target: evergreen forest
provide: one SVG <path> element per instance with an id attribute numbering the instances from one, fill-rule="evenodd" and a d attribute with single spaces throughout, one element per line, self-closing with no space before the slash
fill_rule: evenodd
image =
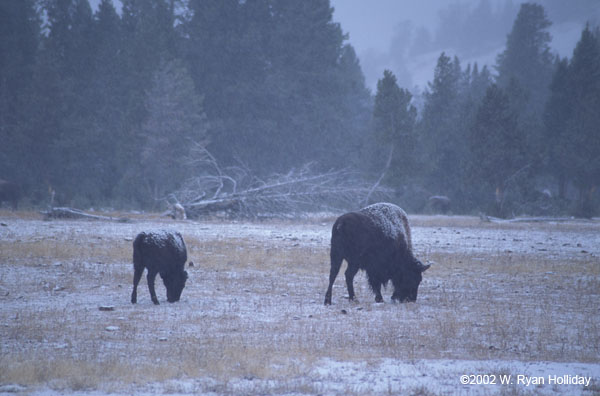
<path id="1" fill-rule="evenodd" d="M 0 179 L 19 185 L 21 207 L 45 207 L 52 197 L 54 204 L 83 208 L 103 207 L 157 211 L 192 178 L 205 170 L 198 166 L 198 151 L 208 153 L 220 169 L 244 169 L 260 177 L 287 173 L 310 164 L 315 173 L 350 168 L 371 185 L 379 181 L 393 192 L 389 199 L 411 212 L 431 212 L 430 196 L 448 197 L 451 212 L 508 217 L 519 215 L 551 215 L 598 216 L 600 207 L 600 29 L 590 24 L 581 27 L 581 36 L 571 56 L 562 58 L 551 51 L 550 20 L 542 4 L 522 3 L 495 65 L 464 64 L 447 51 L 441 53 L 418 106 L 413 91 L 398 85 L 398 76 L 386 69 L 373 92 L 367 88 L 358 57 L 341 25 L 334 21 L 330 0 L 123 0 L 118 11 L 111 0 L 102 0 L 94 10 L 87 0 L 9 0 L 0 2 Z"/>

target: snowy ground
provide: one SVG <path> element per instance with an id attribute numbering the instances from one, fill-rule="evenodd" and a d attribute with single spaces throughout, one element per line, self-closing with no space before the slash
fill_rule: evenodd
<path id="1" fill-rule="evenodd" d="M 342 271 L 335 284 L 332 306 L 323 306 L 329 268 L 328 253 L 330 230 L 334 218 L 259 222 L 180 222 L 140 216 L 129 223 L 76 221 L 42 221 L 34 217 L 0 213 L 0 394 L 85 395 L 116 394 L 307 395 L 418 394 L 422 395 L 537 394 L 580 394 L 586 396 L 600 394 L 600 222 L 490 224 L 469 217 L 411 216 L 416 255 L 435 264 L 425 273 L 416 304 L 391 304 L 391 289 L 384 291 L 385 304 L 376 304 L 362 273 L 354 279 L 358 302 L 348 302 Z M 179 303 L 167 304 L 165 289 L 157 278 L 158 307 L 151 303 L 144 278 L 138 287 L 138 305 L 129 304 L 132 277 L 131 244 L 137 232 L 159 228 L 179 230 L 186 241 L 191 262 L 189 281 Z M 588 386 L 577 384 L 590 378 Z M 470 384 L 461 384 L 463 374 Z M 108 305 L 113 311 L 99 310 Z"/>

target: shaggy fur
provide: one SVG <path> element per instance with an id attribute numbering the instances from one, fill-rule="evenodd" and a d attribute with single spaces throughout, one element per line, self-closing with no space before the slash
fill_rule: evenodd
<path id="1" fill-rule="evenodd" d="M 156 275 L 160 274 L 167 291 L 167 300 L 172 303 L 179 300 L 189 274 L 184 269 L 187 258 L 187 251 L 182 236 L 177 232 L 159 231 L 161 232 L 143 232 L 137 235 L 133 243 L 133 256 L 134 270 L 133 289 L 131 297 L 131 303 L 135 304 L 137 300 L 137 287 L 144 270 L 147 269 L 147 282 L 151 298 L 154 304 L 159 304 L 155 291 L 154 284 Z"/>
<path id="2" fill-rule="evenodd" d="M 330 254 L 331 263 L 329 283 L 325 298 L 325 305 L 331 304 L 332 288 L 344 258 L 348 264 L 345 274 L 349 298 L 354 299 L 353 279 L 359 269 L 366 271 L 369 284 L 374 293 L 376 302 L 382 302 L 381 287 L 391 280 L 394 287 L 393 299 L 401 302 L 408 301 L 416 301 L 419 285 L 422 279 L 422 272 L 428 269 L 430 265 L 423 265 L 414 255 L 407 242 L 405 230 L 391 233 L 379 222 L 374 221 L 373 216 L 366 214 L 370 211 L 362 210 L 358 212 L 351 212 L 343 215 L 338 218 L 332 228 L 331 249 Z M 396 216 L 396 210 L 386 211 L 384 216 Z M 401 219 L 405 227 L 409 224 Z M 397 207 L 393 204 L 390 208 Z M 392 222 L 399 220 L 394 218 Z"/>
<path id="3" fill-rule="evenodd" d="M 413 251 L 411 230 L 407 215 L 405 211 L 396 205 L 389 203 L 378 203 L 367 206 L 359 211 L 371 218 L 377 227 L 381 228 L 385 233 L 388 236 L 395 239 L 398 237 L 397 234 L 402 233 L 404 236 L 409 250 Z"/>

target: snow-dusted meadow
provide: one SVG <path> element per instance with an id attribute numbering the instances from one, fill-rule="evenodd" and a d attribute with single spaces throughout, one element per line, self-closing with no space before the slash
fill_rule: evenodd
<path id="1" fill-rule="evenodd" d="M 362 272 L 354 279 L 358 302 L 348 302 L 342 267 L 334 288 L 332 306 L 323 305 L 329 270 L 329 239 L 334 216 L 292 221 L 238 222 L 225 221 L 181 222 L 140 215 L 128 223 L 92 221 L 43 221 L 33 214 L 0 213 L 0 394 L 81 395 L 119 394 L 306 395 L 418 394 L 422 395 L 527 394 L 579 394 L 587 396 L 600 393 L 600 221 L 493 224 L 469 217 L 411 216 L 414 249 L 419 259 L 435 262 L 425 274 L 416 303 L 392 304 L 390 287 L 384 293 L 385 304 L 376 304 Z M 129 303 L 132 286 L 132 240 L 139 231 L 170 228 L 183 234 L 193 266 L 186 269 L 190 277 L 179 303 L 167 304 L 165 288 L 157 277 L 158 306 L 152 305 L 144 276 L 138 289 L 138 305 Z M 587 387 L 572 383 L 591 379 Z M 461 384 L 463 374 L 471 384 Z"/>

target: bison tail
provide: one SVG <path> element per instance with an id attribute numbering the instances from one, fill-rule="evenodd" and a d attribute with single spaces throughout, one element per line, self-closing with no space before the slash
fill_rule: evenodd
<path id="1" fill-rule="evenodd" d="M 141 234 L 138 234 L 133 243 L 133 260 L 134 268 L 143 268 L 143 264 L 142 259 L 143 256 L 142 251 L 142 246 L 145 236 L 143 233 L 139 233 Z"/>

